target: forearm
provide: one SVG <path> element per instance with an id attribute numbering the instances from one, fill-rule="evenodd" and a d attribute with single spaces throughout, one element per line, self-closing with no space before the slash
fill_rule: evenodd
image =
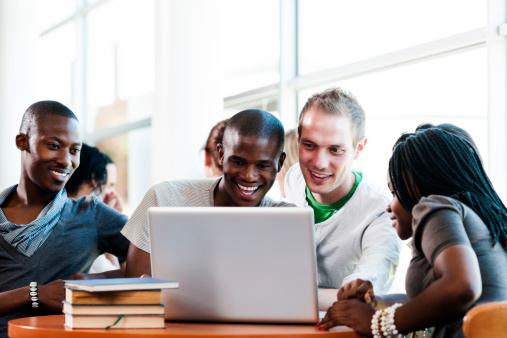
<path id="1" fill-rule="evenodd" d="M 406 294 L 389 294 L 381 296 L 376 296 L 377 303 L 376 310 L 383 309 L 391 306 L 396 303 L 400 303 L 405 304 L 408 300 Z"/>
<path id="2" fill-rule="evenodd" d="M 26 307 L 31 305 L 29 286 L 24 287 L 0 293 L 0 315 L 4 315 L 9 313 L 19 308 Z"/>

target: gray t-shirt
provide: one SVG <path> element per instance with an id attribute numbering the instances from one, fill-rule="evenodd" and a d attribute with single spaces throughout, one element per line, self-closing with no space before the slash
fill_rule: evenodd
<path id="1" fill-rule="evenodd" d="M 200 179 L 165 181 L 154 185 L 145 195 L 142 202 L 137 208 L 121 232 L 130 242 L 143 251 L 150 253 L 149 229 L 147 211 L 151 207 L 210 207 L 214 206 L 214 190 L 220 181 L 221 177 L 210 179 Z M 276 202 L 265 196 L 258 207 L 290 207 L 295 205 L 285 202 Z"/>
<path id="2" fill-rule="evenodd" d="M 441 251 L 450 246 L 460 244 L 470 246 L 475 252 L 478 258 L 482 281 L 482 293 L 480 297 L 472 306 L 482 303 L 494 301 L 507 300 L 507 254 L 500 244 L 492 245 L 492 239 L 489 229 L 475 212 L 463 203 L 448 197 L 432 195 L 427 198 L 422 198 L 412 211 L 413 219 L 413 257 L 408 268 L 406 278 L 406 287 L 408 299 L 414 298 L 436 280 L 433 267 L 436 258 Z M 462 319 L 434 329 L 433 337 L 463 337 L 462 328 Z"/>

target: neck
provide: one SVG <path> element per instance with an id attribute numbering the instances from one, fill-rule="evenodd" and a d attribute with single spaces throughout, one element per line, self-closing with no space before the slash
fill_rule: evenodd
<path id="1" fill-rule="evenodd" d="M 44 190 L 30 182 L 29 184 L 26 180 L 21 179 L 16 191 L 10 201 L 17 201 L 17 203 L 27 207 L 46 206 L 49 202 L 53 200 L 58 193 L 50 192 Z"/>

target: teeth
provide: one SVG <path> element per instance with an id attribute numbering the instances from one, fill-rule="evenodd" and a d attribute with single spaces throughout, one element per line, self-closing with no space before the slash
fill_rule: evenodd
<path id="1" fill-rule="evenodd" d="M 56 171 L 52 170 L 51 170 L 55 175 L 63 177 L 67 176 L 67 173 L 60 173 Z"/>
<path id="2" fill-rule="evenodd" d="M 330 176 L 328 175 L 321 175 L 314 172 L 312 172 L 313 175 L 319 178 L 324 178 Z"/>
<path id="3" fill-rule="evenodd" d="M 243 190 L 250 191 L 254 191 L 258 189 L 258 185 L 257 187 L 246 187 L 239 184 L 237 185 Z"/>

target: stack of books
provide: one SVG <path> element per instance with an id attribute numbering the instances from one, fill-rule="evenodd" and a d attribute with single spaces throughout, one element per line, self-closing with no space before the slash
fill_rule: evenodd
<path id="1" fill-rule="evenodd" d="M 64 282 L 65 292 L 65 299 L 63 303 L 63 312 L 65 316 L 65 326 L 76 329 L 117 328 L 164 328 L 164 306 L 161 299 L 162 295 L 161 289 L 180 287 L 178 282 L 151 278 L 115 278 L 113 279 L 69 280 Z"/>

